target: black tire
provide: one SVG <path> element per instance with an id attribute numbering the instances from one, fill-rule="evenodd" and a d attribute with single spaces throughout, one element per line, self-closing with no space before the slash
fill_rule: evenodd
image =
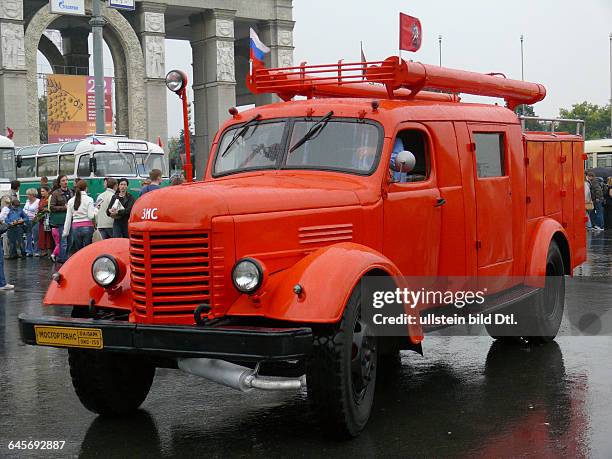
<path id="1" fill-rule="evenodd" d="M 561 252 L 556 241 L 551 241 L 547 255 L 545 287 L 530 298 L 515 304 L 505 309 L 503 313 L 513 313 L 519 325 L 514 326 L 489 324 L 484 326 L 492 338 L 508 343 L 521 341 L 521 338 L 533 344 L 541 344 L 553 341 L 559 330 L 563 316 L 565 297 L 564 263 Z"/>
<path id="2" fill-rule="evenodd" d="M 155 375 L 155 366 L 142 357 L 121 353 L 76 349 L 69 349 L 69 363 L 73 386 L 78 397 L 86 409 L 98 414 L 108 416 L 122 416 L 127 415 L 137 410 L 147 397 Z"/>
<path id="3" fill-rule="evenodd" d="M 339 324 L 331 330 L 316 332 L 312 352 L 307 363 L 307 391 L 318 420 L 327 428 L 326 432 L 338 438 L 349 438 L 357 436 L 364 428 L 369 418 L 372 409 L 375 388 L 377 367 L 377 342 L 370 329 L 361 318 L 361 286 L 357 285 L 350 296 Z"/>

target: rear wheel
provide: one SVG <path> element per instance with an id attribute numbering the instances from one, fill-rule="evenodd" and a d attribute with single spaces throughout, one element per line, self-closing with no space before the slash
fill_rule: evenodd
<path id="1" fill-rule="evenodd" d="M 521 337 L 531 343 L 538 344 L 546 343 L 554 340 L 559 330 L 563 316 L 565 297 L 565 284 L 563 259 L 558 245 L 555 241 L 551 241 L 547 255 L 545 287 L 528 299 L 515 304 L 503 311 L 514 314 L 517 325 L 486 325 L 487 332 L 495 339 L 507 342 L 519 341 Z"/>
<path id="2" fill-rule="evenodd" d="M 372 409 L 377 369 L 377 341 L 371 329 L 361 315 L 361 286 L 357 285 L 351 295 L 339 324 L 331 330 L 319 331 L 315 336 L 312 353 L 307 366 L 307 383 L 308 395 L 319 420 L 324 423 L 330 433 L 341 438 L 348 438 L 356 436 L 363 430 L 369 418 Z"/>

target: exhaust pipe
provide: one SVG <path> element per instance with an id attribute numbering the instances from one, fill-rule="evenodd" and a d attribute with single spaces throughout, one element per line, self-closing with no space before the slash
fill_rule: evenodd
<path id="1" fill-rule="evenodd" d="M 199 376 L 220 384 L 243 392 L 247 392 L 253 389 L 268 390 L 272 391 L 281 390 L 298 390 L 306 385 L 306 379 L 305 374 L 298 378 L 272 377 L 261 376 L 257 374 L 257 368 L 253 369 L 218 359 L 196 358 L 186 358 L 177 360 L 178 367 L 185 372 Z"/>

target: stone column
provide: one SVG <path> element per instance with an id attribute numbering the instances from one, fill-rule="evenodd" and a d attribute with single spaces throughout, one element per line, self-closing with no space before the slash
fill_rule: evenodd
<path id="1" fill-rule="evenodd" d="M 192 30 L 193 78 L 195 129 L 195 169 L 197 178 L 202 178 L 208 159 L 210 147 L 215 134 L 221 124 L 229 118 L 228 109 L 236 104 L 235 86 L 234 39 L 234 24 L 235 10 L 214 9 L 190 18 Z"/>
<path id="2" fill-rule="evenodd" d="M 88 46 L 89 29 L 75 28 L 61 30 L 63 54 L 66 68 L 63 73 L 75 75 L 89 75 L 89 58 L 90 56 Z"/>
<path id="3" fill-rule="evenodd" d="M 7 126 L 15 131 L 14 142 L 19 145 L 28 144 L 29 137 L 39 138 L 39 133 L 29 133 L 27 129 L 27 99 L 26 68 L 24 42 L 23 0 L 0 0 L 0 134 L 5 135 Z"/>
<path id="4" fill-rule="evenodd" d="M 295 22 L 287 20 L 275 19 L 276 20 L 262 21 L 257 24 L 258 35 L 261 41 L 270 48 L 270 52 L 266 56 L 265 63 L 267 67 L 289 67 L 293 66 L 293 29 Z M 258 106 L 276 102 L 280 100 L 275 94 L 261 94 L 255 96 L 255 104 Z"/>
<path id="5" fill-rule="evenodd" d="M 147 134 L 147 140 L 156 142 L 158 137 L 161 137 L 164 146 L 167 146 L 168 131 L 167 126 L 167 104 L 166 100 L 167 90 L 165 83 L 166 70 L 165 65 L 165 5 L 144 2 L 139 4 L 138 19 L 138 34 L 141 42 L 145 63 L 145 78 Z"/>

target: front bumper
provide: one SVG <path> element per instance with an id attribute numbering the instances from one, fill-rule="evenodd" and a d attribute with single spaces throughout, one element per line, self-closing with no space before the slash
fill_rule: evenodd
<path id="1" fill-rule="evenodd" d="M 89 333 L 94 330 L 101 335 L 98 347 L 102 351 L 120 351 L 170 357 L 201 357 L 245 361 L 263 361 L 298 360 L 309 354 L 312 344 L 312 330 L 308 328 L 276 328 L 233 326 L 210 326 L 206 327 L 184 326 L 148 325 L 117 321 L 44 316 L 40 317 L 32 317 L 22 314 L 19 317 L 21 339 L 25 344 L 58 347 L 92 347 L 79 344 L 43 344 L 37 336 L 36 329 L 47 330 L 51 327 L 60 327 L 69 334 L 78 330 Z"/>

